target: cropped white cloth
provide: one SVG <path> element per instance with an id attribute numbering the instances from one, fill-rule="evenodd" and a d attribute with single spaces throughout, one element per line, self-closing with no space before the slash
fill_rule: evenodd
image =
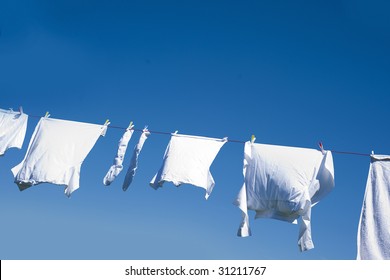
<path id="1" fill-rule="evenodd" d="M 172 136 L 165 153 L 162 166 L 159 171 L 150 182 L 151 186 L 156 189 L 162 187 L 163 183 L 167 181 L 172 182 L 175 186 L 179 186 L 182 184 L 189 184 L 203 188 L 207 191 L 205 197 L 207 199 L 211 193 L 215 184 L 214 180 L 209 170 L 211 165 L 221 148 L 226 143 L 227 139 L 219 139 L 187 135 L 177 134 L 172 134 Z"/>
<path id="2" fill-rule="evenodd" d="M 37 125 L 30 141 L 29 146 L 23 161 L 12 169 L 16 181 L 21 191 L 33 185 L 46 182 L 65 186 L 65 194 L 69 197 L 73 191 L 79 188 L 80 169 L 83 161 L 95 144 L 100 135 L 104 135 L 107 125 L 100 125 L 48 118 L 41 118 Z"/>
<path id="3" fill-rule="evenodd" d="M 364 198 L 358 229 L 357 242 L 357 259 L 366 260 L 390 260 L 390 220 L 389 216 L 390 210 L 390 155 L 371 155 L 371 160 Z"/>
<path id="4" fill-rule="evenodd" d="M 0 155 L 2 155 L 10 148 L 16 148 L 21 149 L 23 144 L 26 132 L 28 119 L 28 115 L 19 112 L 15 112 L 11 110 L 6 110 L 0 109 Z"/>
<path id="5" fill-rule="evenodd" d="M 311 236 L 311 207 L 329 193 L 334 188 L 334 171 L 332 155 L 330 151 L 323 152 L 312 149 L 260 144 L 246 142 L 244 150 L 244 165 L 243 169 L 244 183 L 234 203 L 240 208 L 243 214 L 243 219 L 238 232 L 238 236 L 247 236 L 251 235 L 249 224 L 248 209 L 256 211 L 256 218 L 272 218 L 296 224 L 296 218 L 302 217 L 299 235 L 298 245 L 301 251 L 309 250 L 314 247 Z"/>
<path id="6" fill-rule="evenodd" d="M 143 132 L 141 135 L 138 143 L 135 147 L 133 153 L 130 163 L 130 165 L 127 171 L 122 187 L 123 191 L 126 191 L 132 182 L 135 175 L 136 170 L 138 167 L 138 161 L 139 155 L 145 142 L 151 133 L 147 130 L 145 128 Z"/>
<path id="7" fill-rule="evenodd" d="M 122 165 L 125 154 L 127 149 L 128 143 L 131 138 L 134 131 L 133 129 L 127 129 L 119 141 L 117 153 L 112 166 L 109 169 L 103 180 L 103 184 L 107 186 L 111 184 L 123 169 L 123 165 Z"/>

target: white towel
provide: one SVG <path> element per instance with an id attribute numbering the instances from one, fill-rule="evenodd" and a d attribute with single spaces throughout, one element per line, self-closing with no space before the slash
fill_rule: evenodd
<path id="1" fill-rule="evenodd" d="M 29 146 L 23 161 L 12 169 L 16 181 L 21 191 L 33 185 L 45 182 L 65 186 L 65 194 L 69 197 L 73 191 L 79 188 L 79 181 L 81 165 L 87 155 L 93 147 L 100 135 L 105 133 L 107 126 L 48 118 L 41 118 L 37 125 L 30 141 Z"/>
<path id="2" fill-rule="evenodd" d="M 130 163 L 130 165 L 127 171 L 122 187 L 123 191 L 126 191 L 132 182 L 135 175 L 135 173 L 138 167 L 138 161 L 139 155 L 146 140 L 149 137 L 150 133 L 147 129 L 144 129 L 142 134 L 141 135 L 138 143 L 135 147 L 133 153 Z"/>
<path id="3" fill-rule="evenodd" d="M 328 151 L 323 153 L 313 149 L 257 144 L 246 141 L 244 151 L 244 165 L 243 169 L 244 183 L 234 203 L 241 209 L 244 216 L 237 234 L 244 237 L 251 235 L 249 224 L 248 210 L 256 210 L 256 218 L 272 218 L 296 224 L 296 219 L 301 217 L 301 223 L 298 244 L 301 251 L 308 250 L 314 248 L 311 236 L 311 207 L 329 193 L 334 188 L 334 172 L 332 154 Z"/>
<path id="4" fill-rule="evenodd" d="M 191 184 L 198 187 L 204 188 L 206 192 L 205 198 L 207 199 L 211 193 L 215 183 L 209 169 L 222 146 L 226 143 L 227 139 L 219 139 L 187 135 L 177 134 L 172 134 L 172 136 L 165 153 L 162 167 L 150 182 L 151 186 L 156 189 L 162 186 L 165 181 L 171 182 L 176 186 L 183 184 Z"/>
<path id="5" fill-rule="evenodd" d="M 129 140 L 130 140 L 134 131 L 133 129 L 127 129 L 119 141 L 117 153 L 112 166 L 109 169 L 103 180 L 103 184 L 107 186 L 111 184 L 123 169 L 123 165 L 122 165 L 127 148 Z"/>
<path id="6" fill-rule="evenodd" d="M 379 260 L 390 260 L 390 156 L 386 155 L 372 155 L 368 176 L 362 209 L 359 223 L 357 239 L 357 259 L 368 260 L 372 259 Z"/>
<path id="7" fill-rule="evenodd" d="M 0 155 L 2 155 L 10 148 L 16 148 L 21 149 L 25 136 L 27 127 L 28 115 L 19 112 L 15 112 L 10 110 L 9 111 L 0 109 Z"/>

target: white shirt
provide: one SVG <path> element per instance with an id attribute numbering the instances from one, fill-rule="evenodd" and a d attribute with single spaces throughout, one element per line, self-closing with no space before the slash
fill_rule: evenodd
<path id="1" fill-rule="evenodd" d="M 150 182 L 151 186 L 156 189 L 162 187 L 163 183 L 167 181 L 171 182 L 176 186 L 183 184 L 189 184 L 203 188 L 207 191 L 205 197 L 207 199 L 211 193 L 215 183 L 209 169 L 222 146 L 226 143 L 227 139 L 219 139 L 187 135 L 177 134 L 172 134 L 172 136 L 165 153 L 162 166 L 159 171 Z"/>
<path id="2" fill-rule="evenodd" d="M 248 209 L 256 211 L 256 218 L 271 218 L 289 222 L 295 222 L 298 217 L 302 218 L 298 244 L 301 251 L 307 250 L 314 247 L 311 237 L 311 207 L 329 193 L 334 188 L 334 172 L 332 154 L 328 151 L 323 153 L 319 151 L 312 149 L 260 144 L 254 144 L 246 141 L 244 152 L 244 182 L 235 203 L 243 212 L 243 220 L 238 232 L 238 236 L 247 236 L 251 235 L 249 226 Z"/>
<path id="3" fill-rule="evenodd" d="M 0 108 L 0 155 L 2 155 L 10 148 L 16 148 L 21 149 L 25 137 L 27 126 L 28 119 L 28 115 L 23 113 L 4 110 Z"/>
<path id="4" fill-rule="evenodd" d="M 33 185 L 45 182 L 65 186 L 65 194 L 69 197 L 73 191 L 79 188 L 79 181 L 81 165 L 87 155 L 93 147 L 100 135 L 105 133 L 107 126 L 48 118 L 41 118 L 35 129 L 28 148 L 27 152 L 23 161 L 12 169 L 16 182 L 21 190 L 25 189 Z"/>

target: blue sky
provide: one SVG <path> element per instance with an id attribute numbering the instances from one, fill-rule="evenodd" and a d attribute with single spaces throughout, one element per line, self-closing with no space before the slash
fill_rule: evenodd
<path id="1" fill-rule="evenodd" d="M 388 110 L 390 83 L 390 35 L 389 4 L 384 1 L 248 1 L 118 1 L 52 1 L 2 0 L 0 6 L 0 108 L 18 108 L 21 104 L 28 115 L 44 116 L 47 110 L 55 118 L 102 124 L 109 118 L 112 125 L 126 127 L 131 120 L 139 130 L 148 125 L 150 130 L 198 135 L 247 141 L 255 133 L 258 143 L 317 148 L 318 141 L 323 141 L 325 149 L 383 154 L 389 154 Z M 208 201 L 204 200 L 204 190 L 186 185 L 177 188 L 167 182 L 162 189 L 156 191 L 147 185 L 160 166 L 170 136 L 152 134 L 144 145 L 135 179 L 126 193 L 121 190 L 124 171 L 110 187 L 104 187 L 102 180 L 112 162 L 122 130 L 110 128 L 105 137 L 100 139 L 84 162 L 81 171 L 80 188 L 67 200 L 62 186 L 42 184 L 21 192 L 14 183 L 10 169 L 23 159 L 30 138 L 38 119 L 30 117 L 23 150 L 11 149 L 0 160 L 0 259 L 355 259 L 357 229 L 369 166 L 369 157 L 334 154 L 336 185 L 334 191 L 312 210 L 312 231 L 315 249 L 300 254 L 297 246 L 298 226 L 274 220 L 255 220 L 250 212 L 253 237 L 239 238 L 236 234 L 241 218 L 240 210 L 232 204 L 242 184 L 243 144 L 227 143 L 221 150 L 211 168 L 216 185 Z M 140 135 L 137 131 L 128 145 L 131 152 Z M 127 169 L 130 156 L 129 152 L 124 162 Z"/>

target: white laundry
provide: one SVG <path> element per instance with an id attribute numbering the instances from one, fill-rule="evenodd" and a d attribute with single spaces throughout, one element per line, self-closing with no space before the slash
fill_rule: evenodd
<path id="1" fill-rule="evenodd" d="M 244 183 L 234 203 L 243 211 L 243 219 L 238 232 L 238 236 L 247 236 L 251 235 L 249 224 L 248 210 L 254 210 L 256 214 L 255 218 L 271 218 L 293 223 L 300 217 L 302 218 L 299 235 L 298 245 L 301 251 L 309 250 L 314 247 L 311 236 L 311 207 L 318 202 L 334 188 L 334 172 L 332 155 L 330 151 L 322 152 L 312 149 L 260 144 L 246 142 L 244 150 Z"/>
<path id="2" fill-rule="evenodd" d="M 12 169 L 16 181 L 21 191 L 33 185 L 46 182 L 65 186 L 65 194 L 69 197 L 73 191 L 79 188 L 80 169 L 85 158 L 93 147 L 100 136 L 106 132 L 107 126 L 48 118 L 41 118 L 35 129 L 29 144 L 24 160 Z"/>
<path id="3" fill-rule="evenodd" d="M 364 198 L 361 213 L 358 230 L 357 241 L 357 259 L 366 260 L 390 260 L 390 221 L 389 217 L 390 209 L 390 156 L 386 155 L 371 155 L 371 160 Z"/>
<path id="4" fill-rule="evenodd" d="M 127 149 L 128 143 L 131 138 L 134 131 L 133 129 L 127 129 L 119 141 L 118 146 L 117 154 L 114 160 L 113 164 L 109 169 L 103 180 L 103 184 L 107 186 L 111 184 L 119 174 L 122 171 L 123 167 L 122 163 Z"/>
<path id="5" fill-rule="evenodd" d="M 226 143 L 227 139 L 220 139 L 203 137 L 177 134 L 172 134 L 172 136 L 165 153 L 162 166 L 159 171 L 150 182 L 151 186 L 156 189 L 162 187 L 163 183 L 167 181 L 171 182 L 176 186 L 183 184 L 191 184 L 198 187 L 204 188 L 206 191 L 206 199 L 209 197 L 215 184 L 214 180 L 209 170 L 210 167 L 222 146 Z"/>
<path id="6" fill-rule="evenodd" d="M 28 119 L 28 115 L 20 112 L 15 112 L 11 110 L 6 110 L 0 109 L 0 155 L 2 155 L 10 148 L 16 148 L 21 149 L 23 144 L 26 132 Z"/>
<path id="7" fill-rule="evenodd" d="M 141 135 L 138 143 L 135 147 L 133 153 L 130 163 L 130 165 L 127 171 L 122 187 L 123 191 L 126 191 L 132 182 L 135 175 L 136 170 L 138 167 L 138 161 L 139 155 L 146 140 L 149 137 L 150 133 L 148 130 L 144 129 L 143 133 Z"/>

